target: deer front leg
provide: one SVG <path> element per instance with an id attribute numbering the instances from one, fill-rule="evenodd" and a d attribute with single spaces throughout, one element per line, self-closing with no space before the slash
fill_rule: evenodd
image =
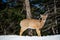
<path id="1" fill-rule="evenodd" d="M 39 37 L 40 35 L 41 37 L 41 33 L 39 29 L 36 29 L 36 31 Z"/>
<path id="2" fill-rule="evenodd" d="M 28 28 L 21 28 L 20 32 L 20 36 L 22 36 L 22 33 Z"/>

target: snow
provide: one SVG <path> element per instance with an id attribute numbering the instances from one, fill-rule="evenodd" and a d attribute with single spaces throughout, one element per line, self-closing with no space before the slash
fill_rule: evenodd
<path id="1" fill-rule="evenodd" d="M 60 35 L 56 35 L 48 36 L 41 36 L 43 37 L 39 36 L 24 36 L 12 35 L 1 35 L 0 38 L 0 40 L 60 40 Z"/>

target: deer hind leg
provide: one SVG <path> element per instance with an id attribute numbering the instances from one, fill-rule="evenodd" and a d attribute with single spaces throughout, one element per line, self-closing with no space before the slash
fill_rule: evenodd
<path id="1" fill-rule="evenodd" d="M 21 28 L 20 32 L 20 36 L 22 36 L 22 33 L 28 28 Z"/>
<path id="2" fill-rule="evenodd" d="M 40 35 L 41 37 L 41 33 L 39 29 L 36 29 L 36 31 L 39 37 Z"/>

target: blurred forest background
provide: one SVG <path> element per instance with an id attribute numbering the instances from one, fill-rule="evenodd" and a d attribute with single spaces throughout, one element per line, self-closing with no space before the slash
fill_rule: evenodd
<path id="1" fill-rule="evenodd" d="M 26 18 L 26 12 L 24 4 L 25 6 L 24 1 L 25 0 L 0 0 L 0 35 L 19 35 L 20 29 L 21 28 L 20 25 L 19 25 L 21 20 Z M 55 35 L 60 34 L 60 30 L 59 32 L 60 28 L 60 0 L 29 0 L 32 14 L 32 18 L 37 19 L 39 19 L 40 15 L 40 14 L 44 14 L 44 13 L 49 10 L 51 11 L 47 12 L 49 15 L 44 26 L 41 30 L 42 36 L 47 35 Z M 24 34 L 24 33 L 28 32 L 28 28 L 26 31 L 27 32 L 22 33 Z M 36 33 L 35 29 L 34 31 L 33 29 L 34 33 Z"/>

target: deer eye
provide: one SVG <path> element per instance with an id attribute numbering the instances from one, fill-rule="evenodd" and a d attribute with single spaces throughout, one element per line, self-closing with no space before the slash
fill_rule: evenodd
<path id="1" fill-rule="evenodd" d="M 39 19 L 42 20 L 42 18 Z"/>

